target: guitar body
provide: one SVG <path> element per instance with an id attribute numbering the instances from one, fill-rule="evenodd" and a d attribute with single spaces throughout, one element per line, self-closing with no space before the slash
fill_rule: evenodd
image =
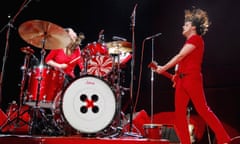
<path id="1" fill-rule="evenodd" d="M 157 62 L 153 61 L 147 66 L 153 70 L 157 70 L 158 66 Z M 173 75 L 165 71 L 166 72 L 164 72 L 160 74 L 170 79 L 174 78 L 173 77 Z"/>
<path id="2" fill-rule="evenodd" d="M 172 85 L 174 88 L 176 83 L 174 75 L 166 71 L 165 71 L 162 73 L 160 74 L 168 78 L 173 81 L 173 85 Z M 153 70 L 157 70 L 158 66 L 157 62 L 153 61 L 147 66 Z"/>

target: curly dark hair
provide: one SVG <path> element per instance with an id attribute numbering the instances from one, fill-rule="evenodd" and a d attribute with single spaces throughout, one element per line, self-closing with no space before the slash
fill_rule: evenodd
<path id="1" fill-rule="evenodd" d="M 194 8 L 191 10 L 185 10 L 185 22 L 189 21 L 192 22 L 192 25 L 197 27 L 196 28 L 197 34 L 201 35 L 205 35 L 208 30 L 209 25 L 210 27 L 210 22 L 206 11 L 203 10 L 198 8 Z"/>

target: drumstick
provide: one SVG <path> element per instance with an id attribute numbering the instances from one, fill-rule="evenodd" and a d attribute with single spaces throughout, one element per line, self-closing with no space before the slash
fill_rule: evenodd
<path id="1" fill-rule="evenodd" d="M 80 59 L 80 56 L 76 58 L 69 62 L 69 64 L 71 64 L 77 60 Z"/>

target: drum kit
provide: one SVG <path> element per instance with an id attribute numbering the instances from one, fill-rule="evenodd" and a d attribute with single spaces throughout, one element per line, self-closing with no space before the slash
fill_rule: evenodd
<path id="1" fill-rule="evenodd" d="M 29 46 L 21 48 L 21 51 L 25 54 L 24 63 L 21 69 L 23 74 L 21 84 L 19 105 L 15 112 L 17 114 L 15 118 L 11 118 L 6 124 L 0 127 L 0 130 L 13 124 L 17 119 L 26 123 L 29 129 L 26 133 L 33 134 L 60 135 L 65 135 L 78 134 L 90 136 L 108 136 L 116 133 L 121 126 L 121 96 L 124 90 L 121 89 L 121 69 L 131 58 L 131 43 L 126 41 L 100 42 L 95 42 L 87 44 L 82 50 L 82 54 L 84 58 L 86 73 L 71 82 L 67 86 L 64 85 L 65 75 L 62 71 L 56 70 L 44 63 L 44 58 L 47 50 L 58 49 L 56 48 L 66 47 L 70 40 L 68 35 L 63 28 L 50 22 L 41 20 L 31 20 L 20 25 L 19 30 L 20 37 L 29 44 L 41 49 L 41 58 L 39 61 L 34 54 L 34 50 Z M 25 117 L 27 113 L 28 118 Z"/>

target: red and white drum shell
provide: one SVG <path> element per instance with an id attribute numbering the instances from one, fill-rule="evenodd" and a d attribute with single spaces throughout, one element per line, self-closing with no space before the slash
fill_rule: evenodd
<path id="1" fill-rule="evenodd" d="M 31 106 L 35 106 L 38 101 L 38 106 L 45 108 L 49 108 L 52 107 L 52 103 L 54 99 L 57 94 L 58 93 L 62 91 L 64 83 L 64 73 L 63 73 L 48 66 L 44 65 L 39 65 L 41 66 L 37 66 L 33 67 L 33 68 L 29 75 L 28 86 L 26 94 L 24 98 L 24 104 Z"/>
<path id="2" fill-rule="evenodd" d="M 89 53 L 87 54 L 91 56 L 102 55 L 108 55 L 108 51 L 107 47 L 102 43 L 95 42 L 91 43 L 87 44 L 88 45 L 84 48 L 84 52 Z"/>

